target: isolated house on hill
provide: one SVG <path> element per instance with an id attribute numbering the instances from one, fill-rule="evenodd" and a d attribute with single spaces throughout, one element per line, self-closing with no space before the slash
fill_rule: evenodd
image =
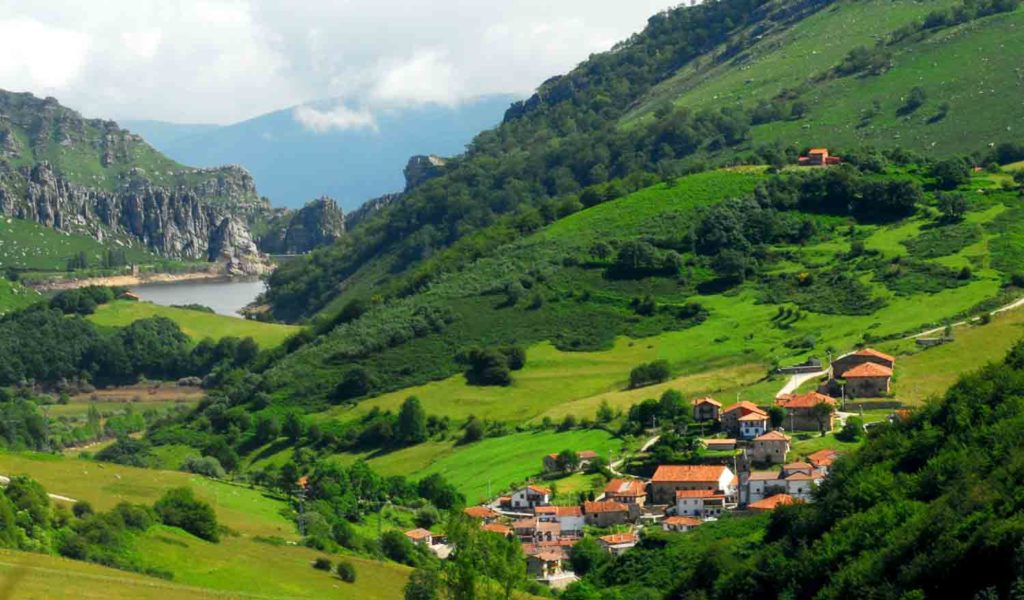
<path id="1" fill-rule="evenodd" d="M 884 396 L 890 392 L 893 370 L 883 365 L 867 361 L 844 372 L 840 377 L 846 381 L 846 391 L 849 396 L 861 398 L 867 398 Z"/>
<path id="2" fill-rule="evenodd" d="M 827 148 L 811 148 L 806 156 L 802 156 L 797 159 L 800 166 L 826 166 L 839 164 L 843 161 L 839 156 L 831 156 Z"/>
<path id="3" fill-rule="evenodd" d="M 836 359 L 832 363 L 832 374 L 833 378 L 842 377 L 844 373 L 857 366 L 868 363 L 873 363 L 886 367 L 890 369 L 894 369 L 896 357 L 878 351 L 871 348 L 866 348 Z"/>

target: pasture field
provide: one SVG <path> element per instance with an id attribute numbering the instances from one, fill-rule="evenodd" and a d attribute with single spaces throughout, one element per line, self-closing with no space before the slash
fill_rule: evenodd
<path id="1" fill-rule="evenodd" d="M 122 501 L 152 504 L 169 488 L 187 486 L 216 509 L 219 522 L 232 531 L 218 543 L 209 543 L 177 530 L 156 525 L 137 540 L 135 550 L 151 566 L 171 571 L 175 576 L 170 582 L 117 571 L 89 568 L 93 565 L 71 562 L 74 567 L 112 579 L 85 578 L 108 583 L 111 589 L 110 598 L 148 597 L 150 587 L 169 593 L 167 598 L 190 597 L 291 598 L 354 597 L 384 600 L 398 597 L 410 570 L 402 566 L 354 557 L 345 557 L 357 567 L 357 582 L 348 585 L 332 575 L 310 568 L 314 558 L 323 554 L 295 545 L 299 537 L 291 520 L 285 516 L 286 503 L 253 489 L 179 472 L 150 470 L 62 457 L 29 453 L 0 453 L 0 474 L 29 474 L 43 484 L 50 492 L 84 500 L 103 511 Z M 57 579 L 48 584 L 43 569 L 58 559 L 18 553 L 30 568 L 20 570 L 27 574 L 12 585 L 43 589 L 41 597 L 50 597 L 45 590 L 67 590 L 67 582 Z M 19 562 L 0 557 L 0 573 L 17 571 Z M 281 544 L 268 544 L 260 539 L 281 539 Z M 201 593 L 191 588 L 204 588 Z"/>
<path id="2" fill-rule="evenodd" d="M 113 327 L 124 327 L 135 321 L 156 316 L 163 316 L 176 322 L 184 333 L 196 341 L 209 337 L 215 339 L 231 336 L 243 338 L 251 337 L 264 349 L 276 347 L 286 339 L 301 329 L 296 326 L 266 323 L 191 310 L 157 305 L 153 303 L 123 300 L 117 300 L 99 307 L 97 311 L 87 318 L 98 325 Z"/>

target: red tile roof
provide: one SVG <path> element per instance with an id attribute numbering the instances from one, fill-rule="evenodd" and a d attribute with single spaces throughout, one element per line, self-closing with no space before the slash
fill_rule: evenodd
<path id="1" fill-rule="evenodd" d="M 749 504 L 747 509 L 758 511 L 763 511 L 772 510 L 781 505 L 793 504 L 795 500 L 793 497 L 786 494 L 778 494 Z"/>
<path id="2" fill-rule="evenodd" d="M 738 440 L 731 438 L 709 438 L 701 440 L 708 446 L 713 445 L 735 445 Z"/>
<path id="3" fill-rule="evenodd" d="M 725 413 L 730 413 L 736 410 L 741 410 L 743 414 L 754 413 L 759 413 L 763 415 L 767 415 L 767 413 L 754 404 L 748 401 L 741 401 L 730 406 L 723 411 Z"/>
<path id="4" fill-rule="evenodd" d="M 721 407 L 723 405 L 717 401 L 710 397 L 701 398 L 695 399 L 692 402 L 693 405 L 696 406 L 703 404 L 710 404 L 717 407 Z"/>
<path id="5" fill-rule="evenodd" d="M 696 518 L 685 516 L 671 516 L 664 519 L 663 523 L 673 526 L 687 526 L 692 527 L 701 525 L 702 521 Z"/>
<path id="6" fill-rule="evenodd" d="M 592 502 L 588 501 L 584 503 L 583 512 L 590 514 L 617 512 L 629 512 L 629 507 L 625 504 L 613 501 L 600 501 Z"/>
<path id="7" fill-rule="evenodd" d="M 791 474 L 785 478 L 788 482 L 790 480 L 796 481 L 803 480 L 813 480 L 814 478 L 813 476 L 802 472 L 797 472 Z"/>
<path id="8" fill-rule="evenodd" d="M 528 485 L 524 488 L 535 493 L 545 495 L 550 495 L 551 493 L 550 489 L 545 487 L 535 485 Z"/>
<path id="9" fill-rule="evenodd" d="M 895 357 L 878 351 L 871 348 L 865 348 L 853 354 L 856 356 L 867 356 L 879 358 L 893 363 L 897 360 Z"/>
<path id="10" fill-rule="evenodd" d="M 486 524 L 481 527 L 481 530 L 496 533 L 506 536 L 512 534 L 512 529 L 509 527 L 501 524 L 495 523 L 489 523 L 491 524 Z"/>
<path id="11" fill-rule="evenodd" d="M 830 449 L 823 449 L 811 454 L 807 458 L 808 462 L 816 466 L 830 466 L 839 455 L 840 457 L 840 453 Z"/>
<path id="12" fill-rule="evenodd" d="M 812 148 L 809 150 L 809 154 L 827 154 L 828 152 L 827 148 Z"/>
<path id="13" fill-rule="evenodd" d="M 782 478 L 780 472 L 776 471 L 755 471 L 750 473 L 748 481 L 756 481 L 760 480 L 769 481 L 778 480 Z"/>
<path id="14" fill-rule="evenodd" d="M 777 398 L 775 403 L 779 406 L 789 409 L 798 408 L 796 409 L 811 408 L 821 403 L 826 403 L 834 406 L 837 404 L 836 400 L 826 395 L 815 392 L 811 392 L 804 394 L 785 395 Z"/>
<path id="15" fill-rule="evenodd" d="M 756 413 L 752 412 L 743 416 L 738 419 L 740 421 L 764 421 L 768 419 L 768 416 L 764 413 Z"/>
<path id="16" fill-rule="evenodd" d="M 581 507 L 577 506 L 557 506 L 557 515 L 561 517 L 582 516 L 582 511 Z"/>
<path id="17" fill-rule="evenodd" d="M 709 498 L 722 497 L 722 494 L 717 494 L 712 490 L 677 490 L 675 493 L 676 498 Z"/>
<path id="18" fill-rule="evenodd" d="M 474 506 L 472 507 L 468 507 L 463 510 L 465 514 L 472 518 L 481 519 L 495 518 L 501 515 L 489 507 L 485 506 Z"/>
<path id="19" fill-rule="evenodd" d="M 600 537 L 599 540 L 609 545 L 613 545 L 631 543 L 635 543 L 637 539 L 634 533 L 620 533 L 616 534 L 612 534 Z"/>
<path id="20" fill-rule="evenodd" d="M 634 479 L 611 479 L 604 489 L 604 494 L 623 497 L 638 497 L 646 495 L 646 486 L 642 481 Z"/>
<path id="21" fill-rule="evenodd" d="M 813 469 L 812 465 L 808 463 L 800 461 L 789 463 L 784 465 L 783 469 L 788 471 L 793 470 L 804 470 L 809 471 Z"/>
<path id="22" fill-rule="evenodd" d="M 848 370 L 841 375 L 842 378 L 868 378 L 891 377 L 893 373 L 892 369 L 876 363 L 869 362 L 863 363 Z"/>
<path id="23" fill-rule="evenodd" d="M 717 484 L 727 467 L 717 465 L 660 465 L 650 480 L 655 483 L 666 482 L 709 482 Z"/>
<path id="24" fill-rule="evenodd" d="M 429 538 L 433 535 L 430 531 L 420 528 L 411 530 L 407 531 L 406 530 L 405 535 L 409 538 L 415 540 L 419 540 Z"/>
<path id="25" fill-rule="evenodd" d="M 776 431 L 770 431 L 755 438 L 754 441 L 784 441 L 788 442 L 791 438 L 780 432 Z"/>

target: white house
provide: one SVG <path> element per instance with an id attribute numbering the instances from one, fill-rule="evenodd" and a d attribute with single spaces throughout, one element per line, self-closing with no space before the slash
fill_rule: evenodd
<path id="1" fill-rule="evenodd" d="M 563 536 L 578 536 L 582 535 L 585 523 L 585 519 L 582 510 L 579 506 L 539 506 L 534 509 L 539 522 L 559 523 Z"/>
<path id="2" fill-rule="evenodd" d="M 632 533 L 619 533 L 600 537 L 598 541 L 603 548 L 613 555 L 619 555 L 636 545 L 637 541 L 636 535 Z"/>
<path id="3" fill-rule="evenodd" d="M 796 499 L 806 501 L 810 501 L 812 492 L 821 481 L 821 477 L 800 472 L 796 472 L 789 475 L 785 478 L 786 488 L 786 493 Z"/>
<path id="4" fill-rule="evenodd" d="M 741 495 L 741 502 L 748 505 L 773 495 L 785 492 L 787 488 L 786 482 L 779 471 L 755 471 L 750 473 L 747 479 L 745 489 Z"/>
<path id="5" fill-rule="evenodd" d="M 702 524 L 701 520 L 692 517 L 684 516 L 672 516 L 665 518 L 662 522 L 663 531 L 676 532 L 686 532 Z"/>
<path id="6" fill-rule="evenodd" d="M 740 437 L 744 439 L 753 439 L 762 435 L 768 431 L 770 418 L 763 414 L 751 413 L 738 418 Z"/>
<path id="7" fill-rule="evenodd" d="M 728 507 L 725 495 L 705 490 L 676 490 L 676 514 L 680 516 L 687 516 L 700 518 L 719 517 Z"/>
<path id="8" fill-rule="evenodd" d="M 511 507 L 514 509 L 531 509 L 538 506 L 545 506 L 550 504 L 551 496 L 551 491 L 547 488 L 530 484 L 514 492 L 511 497 Z"/>

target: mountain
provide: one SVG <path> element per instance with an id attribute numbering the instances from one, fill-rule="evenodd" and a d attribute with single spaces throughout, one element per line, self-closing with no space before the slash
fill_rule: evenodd
<path id="1" fill-rule="evenodd" d="M 248 231 L 248 224 L 270 208 L 258 194 L 250 174 L 237 167 L 197 169 L 182 166 L 160 154 L 138 137 L 110 121 L 84 118 L 52 99 L 0 91 L 0 215 L 36 222 L 63 232 L 83 234 L 121 246 L 141 246 L 167 258 L 222 263 L 228 272 L 262 273 L 266 267 Z"/>
<path id="2" fill-rule="evenodd" d="M 193 132 L 194 126 L 183 126 L 176 132 L 164 123 L 127 122 L 126 126 L 139 133 L 165 154 L 183 163 L 204 166 L 239 164 L 251 172 L 261 192 L 271 198 L 275 205 L 298 208 L 309 199 L 325 195 L 336 198 L 345 211 L 355 209 L 365 200 L 403 189 L 402 169 L 412 155 L 447 155 L 460 153 L 476 133 L 497 123 L 514 98 L 502 95 L 482 97 L 453 107 L 430 105 L 385 109 L 373 113 L 372 121 L 342 129 L 310 120 L 317 115 L 330 115 L 340 101 L 332 100 L 277 111 L 236 124 Z"/>
<path id="3" fill-rule="evenodd" d="M 210 124 L 177 123 L 154 120 L 123 120 L 119 123 L 127 129 L 142 135 L 147 142 L 158 149 L 166 147 L 181 139 L 209 132 L 220 128 L 220 125 Z"/>

